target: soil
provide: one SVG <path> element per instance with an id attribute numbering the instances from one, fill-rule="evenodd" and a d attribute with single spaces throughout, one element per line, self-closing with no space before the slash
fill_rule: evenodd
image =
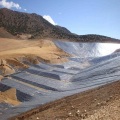
<path id="1" fill-rule="evenodd" d="M 20 104 L 21 102 L 18 101 L 16 95 L 16 89 L 14 88 L 10 88 L 12 89 L 7 90 L 4 92 L 0 92 L 0 103 L 6 103 L 16 106 Z"/>
<path id="2" fill-rule="evenodd" d="M 0 38 L 0 64 L 4 64 L 0 66 L 1 75 L 4 76 L 15 73 L 17 70 L 21 69 L 25 69 L 29 67 L 29 65 L 34 64 L 39 64 L 40 62 L 53 63 L 59 63 L 66 62 L 69 55 L 60 49 L 56 47 L 54 43 L 52 41 L 48 40 L 38 39 L 40 40 L 18 40 L 14 39 Z"/>
<path id="3" fill-rule="evenodd" d="M 4 78 L 2 77 L 4 76 L 0 75 L 0 81 Z"/>
<path id="4" fill-rule="evenodd" d="M 7 76 L 16 72 L 19 70 L 25 69 L 29 67 L 32 64 L 39 64 L 40 62 L 53 63 L 60 63 L 68 61 L 66 57 L 70 56 L 69 55 L 60 49 L 56 47 L 52 41 L 48 40 L 41 40 L 43 39 L 35 40 L 21 40 L 4 38 L 0 38 L 0 75 L 0 81 L 1 81 L 3 77 Z M 18 105 L 19 103 L 16 98 L 15 100 L 10 98 L 11 95 L 16 96 L 16 92 L 12 90 L 8 90 L 10 91 L 5 91 L 4 93 L 0 92 L 0 103 L 3 102 L 14 105 Z M 5 94 L 6 92 L 10 94 Z M 10 95 L 10 96 L 7 95 L 11 94 Z"/>
<path id="5" fill-rule="evenodd" d="M 80 93 L 70 96 L 63 98 L 59 100 L 53 101 L 55 102 L 48 103 L 44 105 L 29 111 L 21 114 L 10 119 L 11 120 L 37 120 L 35 119 L 42 120 L 84 120 L 82 119 L 89 120 L 120 120 L 120 81 L 116 81 L 118 82 L 113 83 L 97 88 L 84 92 Z"/>

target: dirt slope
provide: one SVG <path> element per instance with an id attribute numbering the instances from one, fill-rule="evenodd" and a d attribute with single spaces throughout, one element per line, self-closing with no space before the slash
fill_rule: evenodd
<path id="1" fill-rule="evenodd" d="M 15 36 L 14 36 L 5 30 L 4 27 L 0 27 L 0 37 L 3 38 L 15 38 Z"/>
<path id="2" fill-rule="evenodd" d="M 94 111 L 96 112 L 92 115 L 89 115 L 88 118 L 84 119 L 87 120 L 120 120 L 120 99 L 116 99 L 118 100 L 111 101 L 108 105 L 104 106 L 102 106 L 98 111 Z"/>
<path id="3" fill-rule="evenodd" d="M 4 78 L 2 77 L 4 76 L 0 75 L 0 81 Z"/>
<path id="4" fill-rule="evenodd" d="M 21 103 L 17 100 L 16 93 L 16 89 L 14 88 L 10 88 L 12 89 L 7 90 L 4 92 L 0 92 L 0 103 L 6 103 L 10 104 L 15 105 L 15 106 L 20 104 Z"/>
<path id="5" fill-rule="evenodd" d="M 66 57 L 70 56 L 69 55 L 60 49 L 56 47 L 52 41 L 48 40 L 20 40 L 10 39 L 0 38 L 0 65 L 1 75 L 5 76 L 6 75 L 13 73 L 17 70 L 20 69 L 28 68 L 30 64 L 37 64 L 41 62 L 53 63 L 57 63 L 66 62 L 67 60 L 67 58 Z"/>
<path id="6" fill-rule="evenodd" d="M 61 50 L 55 46 L 53 42 L 48 40 L 33 40 L 35 41 L 29 40 L 18 40 L 12 39 L 0 38 L 0 75 L 0 82 L 3 78 L 3 77 L 14 73 L 20 70 L 28 68 L 31 64 L 39 64 L 40 62 L 55 63 L 59 63 L 67 61 L 67 58 L 65 57 L 69 56 L 69 55 Z M 0 92 L 0 103 L 4 102 L 9 104 L 16 105 L 21 104 L 17 101 L 16 94 L 16 90 L 14 89 L 12 89 L 4 92 Z"/>
<path id="7" fill-rule="evenodd" d="M 81 93 L 70 96 L 47 104 L 32 110 L 22 114 L 16 117 L 9 119 L 11 120 L 15 120 L 15 118 L 18 120 L 33 120 L 37 119 L 44 120 L 84 120 L 82 119 L 91 120 L 119 120 L 120 118 L 120 113 L 119 115 L 120 109 L 120 81 L 113 83 L 91 90 Z"/>

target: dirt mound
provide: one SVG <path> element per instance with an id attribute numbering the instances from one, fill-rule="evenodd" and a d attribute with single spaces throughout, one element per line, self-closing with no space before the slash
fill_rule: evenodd
<path id="1" fill-rule="evenodd" d="M 4 76 L 9 75 L 15 73 L 15 71 L 11 66 L 6 63 L 6 60 L 1 60 L 0 68 L 2 76 L 3 75 Z"/>
<path id="2" fill-rule="evenodd" d="M 6 64 L 7 65 L 4 65 L 0 66 L 0 70 L 2 71 L 2 75 L 4 76 L 9 75 L 15 73 L 15 70 L 10 66 Z"/>
<path id="3" fill-rule="evenodd" d="M 66 62 L 67 60 L 67 58 L 66 57 L 70 56 L 69 55 L 60 49 L 56 47 L 54 43 L 52 41 L 48 40 L 33 40 L 35 41 L 29 40 L 23 40 L 7 39 L 4 38 L 0 39 L 1 42 L 0 47 L 0 67 L 1 75 L 4 76 L 11 74 L 17 71 L 22 70 L 27 68 L 31 65 L 35 64 L 39 64 L 40 62 L 53 63 L 57 63 Z"/>
<path id="4" fill-rule="evenodd" d="M 37 108 L 29 111 L 11 119 L 12 120 L 16 119 L 21 120 L 33 120 L 37 119 L 46 120 L 44 119 L 51 120 L 80 120 L 84 119 L 89 120 L 101 120 L 99 119 L 106 120 L 111 120 L 109 119 L 119 120 L 120 118 L 119 112 L 120 110 L 120 81 L 113 83 L 91 90 L 81 93 L 70 96 L 47 104 Z M 112 114 L 114 115 L 111 115 Z"/>
<path id="5" fill-rule="evenodd" d="M 18 58 L 13 58 L 9 59 L 6 59 L 7 64 L 11 65 L 13 69 L 14 67 L 15 70 L 24 69 L 28 68 L 28 65 L 24 64 L 22 61 L 18 60 L 20 58 L 16 59 Z"/>
<path id="6" fill-rule="evenodd" d="M 4 78 L 2 77 L 4 76 L 0 75 L 0 81 Z"/>
<path id="7" fill-rule="evenodd" d="M 6 103 L 14 105 L 18 105 L 21 103 L 17 100 L 16 93 L 16 89 L 14 88 L 10 88 L 12 89 L 7 90 L 4 92 L 0 92 L 0 103 Z"/>

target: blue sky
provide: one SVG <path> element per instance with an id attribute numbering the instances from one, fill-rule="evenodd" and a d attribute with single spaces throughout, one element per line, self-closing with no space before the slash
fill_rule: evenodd
<path id="1" fill-rule="evenodd" d="M 97 34 L 104 35 L 120 39 L 120 0 L 1 0 L 0 1 L 0 7 L 6 6 L 2 4 L 1 3 L 1 2 L 5 2 L 9 3 L 12 1 L 12 3 L 10 7 L 8 4 L 9 9 L 31 13 L 36 13 L 41 15 L 43 16 L 47 15 L 46 16 L 53 19 L 54 23 L 59 24 L 57 25 L 63 26 L 69 29 L 71 32 L 76 33 L 81 35 L 84 34 Z"/>

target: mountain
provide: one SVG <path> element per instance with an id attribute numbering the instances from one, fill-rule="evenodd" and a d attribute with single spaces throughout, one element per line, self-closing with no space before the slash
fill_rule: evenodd
<path id="1" fill-rule="evenodd" d="M 15 36 L 17 35 L 26 34 L 30 34 L 32 39 L 37 37 L 41 38 L 46 37 L 52 38 L 57 37 L 57 34 L 59 37 L 59 33 L 64 33 L 71 34 L 71 32 L 65 28 L 64 27 L 56 26 L 53 25 L 46 20 L 41 16 L 34 13 L 31 14 L 25 13 L 14 11 L 4 8 L 0 9 L 0 27 L 3 27 L 8 32 Z"/>
<path id="2" fill-rule="evenodd" d="M 69 33 L 67 34 L 71 33 L 67 28 L 59 26 L 60 25 L 56 25 L 57 28 L 65 32 L 65 33 Z"/>
<path id="3" fill-rule="evenodd" d="M 70 41 L 81 42 L 107 42 L 120 43 L 120 40 L 100 35 L 96 35 L 92 34 L 88 35 L 77 35 L 70 32 L 70 31 L 63 27 L 59 26 L 55 26 L 50 23 L 41 16 L 34 13 L 31 14 L 15 11 L 4 8 L 1 8 L 3 9 L 0 9 L 0 28 L 1 28 L 10 34 L 10 35 L 7 36 L 7 35 L 0 34 L 0 37 L 5 37 L 14 36 L 18 37 L 22 36 L 22 37 L 31 39 L 42 38 L 62 39 Z"/>

